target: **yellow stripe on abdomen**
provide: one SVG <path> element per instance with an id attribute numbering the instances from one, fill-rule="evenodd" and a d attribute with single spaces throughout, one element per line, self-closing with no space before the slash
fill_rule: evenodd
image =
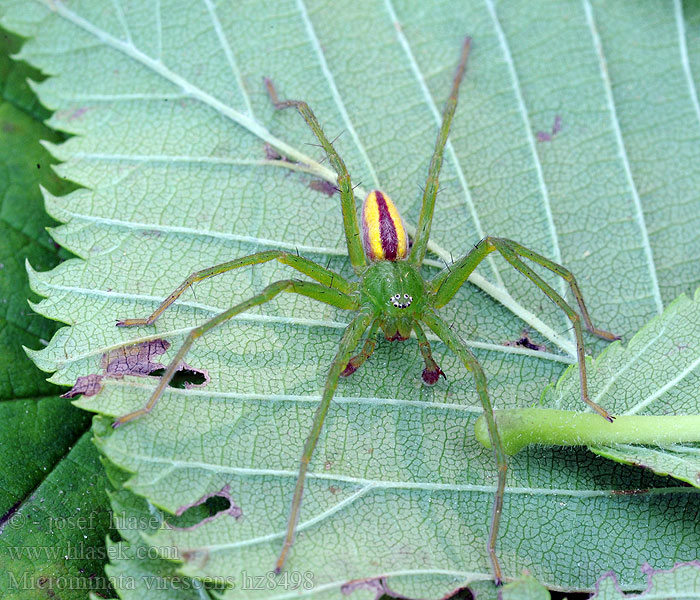
<path id="1" fill-rule="evenodd" d="M 368 194 L 363 205 L 362 216 L 362 240 L 366 256 L 371 260 L 397 260 L 406 258 L 408 246 L 407 235 L 400 215 L 396 207 L 389 197 L 377 189 Z"/>

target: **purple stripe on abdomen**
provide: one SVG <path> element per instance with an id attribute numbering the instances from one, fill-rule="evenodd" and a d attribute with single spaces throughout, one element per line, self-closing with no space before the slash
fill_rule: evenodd
<path id="1" fill-rule="evenodd" d="M 376 196 L 379 220 L 379 228 L 380 242 L 384 252 L 384 259 L 392 261 L 396 260 L 398 249 L 398 238 L 396 228 L 393 220 L 390 214 L 385 200 L 383 194 L 379 191 L 375 191 Z"/>

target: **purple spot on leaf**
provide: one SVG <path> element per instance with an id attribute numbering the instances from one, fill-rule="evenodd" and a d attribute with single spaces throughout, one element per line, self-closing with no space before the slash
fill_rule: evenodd
<path id="1" fill-rule="evenodd" d="M 319 179 L 313 179 L 309 184 L 309 188 L 316 191 L 320 192 L 330 197 L 331 197 L 338 191 L 335 185 L 327 181 Z"/>
<path id="2" fill-rule="evenodd" d="M 560 115 L 556 115 L 554 121 L 551 132 L 541 131 L 536 132 L 536 137 L 539 142 L 548 142 L 552 141 L 555 136 L 561 131 L 562 127 L 562 119 Z"/>
<path id="3" fill-rule="evenodd" d="M 102 366 L 106 375 L 118 376 L 131 375 L 147 375 L 156 370 L 161 369 L 164 365 L 153 361 L 152 359 L 165 353 L 171 344 L 162 338 L 141 343 L 111 350 L 102 356 Z"/>
<path id="4" fill-rule="evenodd" d="M 94 107 L 79 107 L 71 112 L 66 117 L 65 112 L 60 116 L 65 116 L 68 121 L 72 121 L 76 120 L 80 118 Z"/>
<path id="5" fill-rule="evenodd" d="M 110 350 L 102 356 L 101 363 L 103 374 L 94 374 L 78 377 L 74 386 L 61 397 L 71 398 L 81 395 L 89 397 L 95 395 L 101 391 L 104 377 L 120 378 L 126 375 L 147 376 L 158 370 L 164 370 L 165 366 L 159 361 L 158 357 L 164 354 L 170 347 L 170 343 L 163 339 L 155 339 Z M 184 382 L 185 388 L 200 387 L 207 385 L 211 381 L 207 370 L 197 369 L 183 362 L 177 372 L 190 377 L 204 379 L 201 383 Z"/>
<path id="6" fill-rule="evenodd" d="M 552 130 L 552 134 L 553 136 L 557 134 L 561 130 L 561 126 L 562 120 L 560 115 L 556 115 L 555 118 L 554 124 Z"/>
<path id="7" fill-rule="evenodd" d="M 73 387 L 65 393 L 60 396 L 63 398 L 72 398 L 76 396 L 81 395 L 88 397 L 93 396 L 100 392 L 102 388 L 101 382 L 104 376 L 97 374 L 90 374 L 90 375 L 78 377 Z"/>
<path id="8" fill-rule="evenodd" d="M 375 593 L 375 600 L 379 600 L 383 595 L 388 595 L 394 598 L 407 598 L 392 591 L 388 586 L 385 578 L 379 577 L 381 578 L 354 580 L 346 583 L 341 586 L 341 593 L 347 596 L 360 589 L 367 590 Z"/>

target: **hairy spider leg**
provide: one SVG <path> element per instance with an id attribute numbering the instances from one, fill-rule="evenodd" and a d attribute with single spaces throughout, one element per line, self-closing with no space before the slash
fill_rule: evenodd
<path id="1" fill-rule="evenodd" d="M 337 174 L 337 187 L 340 192 L 341 204 L 347 246 L 351 264 L 357 273 L 368 264 L 363 250 L 358 223 L 354 192 L 349 173 L 344 162 L 324 133 L 315 115 L 306 102 L 295 100 L 280 101 L 272 81 L 264 77 L 264 82 L 269 96 L 275 108 L 279 110 L 291 107 L 295 107 L 305 120 L 327 154 L 330 162 Z"/>
<path id="2" fill-rule="evenodd" d="M 440 317 L 431 310 L 423 313 L 423 320 L 433 331 L 462 361 L 467 370 L 473 373 L 476 389 L 482 404 L 489 434 L 497 465 L 498 480 L 494 500 L 487 549 L 492 566 L 496 585 L 502 584 L 502 573 L 495 549 L 504 499 L 507 467 L 506 454 L 496 424 L 491 403 L 487 391 L 487 382 L 483 369 L 475 356 Z"/>
<path id="3" fill-rule="evenodd" d="M 273 260 L 277 260 L 283 264 L 287 265 L 308 276 L 325 286 L 335 289 L 346 294 L 350 294 L 357 288 L 356 284 L 351 284 L 338 274 L 298 255 L 278 250 L 271 250 L 257 253 L 194 272 L 160 304 L 154 312 L 147 318 L 124 319 L 117 322 L 117 326 L 133 326 L 150 325 L 155 322 L 168 307 L 187 289 L 197 282 L 241 267 L 264 263 Z"/>
<path id="4" fill-rule="evenodd" d="M 442 166 L 444 149 L 446 144 L 452 120 L 457 106 L 459 87 L 464 76 L 471 44 L 471 38 L 467 37 L 464 41 L 458 66 L 454 78 L 450 95 L 444 107 L 442 121 L 431 160 L 422 200 L 422 204 L 413 244 L 408 261 L 420 265 L 423 261 L 426 253 L 433 217 L 435 203 L 439 185 L 439 176 Z"/>
<path id="5" fill-rule="evenodd" d="M 498 482 L 493 506 L 490 530 L 487 546 L 496 585 L 500 585 L 502 581 L 502 573 L 495 550 L 505 490 L 507 466 L 505 450 L 499 435 L 487 389 L 486 377 L 476 358 L 462 342 L 454 335 L 446 324 L 431 309 L 422 314 L 422 319 L 451 350 L 457 354 L 468 370 L 472 371 L 475 379 L 477 392 L 481 401 L 498 471 Z M 460 58 L 453 82 L 452 89 L 444 108 L 442 121 L 431 160 L 424 190 L 421 210 L 415 238 L 408 261 L 421 265 L 427 250 L 443 158 L 444 149 L 446 145 L 452 120 L 457 106 L 459 88 L 465 72 L 471 44 L 471 38 L 467 37 L 463 44 Z M 432 358 L 427 339 L 419 326 L 414 328 L 419 341 L 419 346 L 426 362 L 426 371 L 433 367 L 438 371 L 432 373 L 436 380 L 442 372 Z M 432 301 L 435 307 L 441 306 L 445 303 L 439 305 Z"/>
<path id="6" fill-rule="evenodd" d="M 266 303 L 282 292 L 296 293 L 342 309 L 355 310 L 359 307 L 357 300 L 338 290 L 312 282 L 296 280 L 282 280 L 268 285 L 258 294 L 217 315 L 189 332 L 185 340 L 161 378 L 158 385 L 145 407 L 120 417 L 112 424 L 114 428 L 149 413 L 154 407 L 181 364 L 194 341 L 212 329 L 244 311 L 255 306 Z"/>
<path id="7" fill-rule="evenodd" d="M 536 285 L 549 298 L 564 311 L 574 327 L 576 340 L 582 400 L 605 419 L 612 422 L 612 418 L 607 411 L 589 398 L 587 382 L 584 345 L 581 324 L 581 316 L 550 286 L 536 273 L 529 268 L 519 257 L 525 257 L 560 276 L 568 282 L 581 311 L 586 328 L 595 335 L 607 340 L 620 339 L 613 334 L 593 326 L 578 285 L 572 273 L 560 265 L 506 238 L 486 237 L 477 244 L 469 253 L 441 272 L 429 283 L 435 295 L 434 307 L 438 308 L 448 303 L 478 265 L 491 252 L 498 251 L 512 266 Z"/>
<path id="8" fill-rule="evenodd" d="M 307 470 L 326 417 L 332 399 L 338 384 L 338 380 L 349 359 L 374 317 L 371 313 L 362 312 L 347 326 L 327 376 L 322 398 L 315 414 L 311 430 L 305 442 L 298 475 L 293 496 L 285 539 L 275 567 L 275 573 L 279 574 L 283 567 L 289 550 L 293 544 L 295 532 L 299 517 Z"/>
<path id="9" fill-rule="evenodd" d="M 372 324 L 360 353 L 352 357 L 344 369 L 340 374 L 341 377 L 347 377 L 356 371 L 371 355 L 376 347 L 378 335 L 378 329 L 380 324 L 380 320 L 375 320 Z"/>
<path id="10" fill-rule="evenodd" d="M 620 337 L 610 332 L 594 327 L 578 284 L 572 272 L 566 268 L 531 250 L 512 240 L 502 240 L 502 242 L 508 245 L 515 254 L 527 258 L 544 267 L 563 278 L 569 285 L 572 293 L 577 302 L 587 330 L 591 333 L 605 340 L 612 341 L 620 339 Z"/>
<path id="11" fill-rule="evenodd" d="M 419 345 L 419 349 L 424 360 L 425 368 L 422 373 L 422 378 L 426 384 L 432 385 L 436 383 L 441 375 L 446 380 L 446 374 L 442 371 L 433 358 L 429 342 L 422 328 L 418 322 L 414 322 L 414 329 Z"/>

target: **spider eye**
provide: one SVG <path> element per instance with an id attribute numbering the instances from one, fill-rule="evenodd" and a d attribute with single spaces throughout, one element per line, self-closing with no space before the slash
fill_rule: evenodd
<path id="1" fill-rule="evenodd" d="M 403 294 L 403 300 L 402 298 L 402 294 L 398 293 L 389 297 L 389 301 L 395 308 L 404 309 L 408 308 L 412 303 L 413 297 L 406 293 Z"/>

